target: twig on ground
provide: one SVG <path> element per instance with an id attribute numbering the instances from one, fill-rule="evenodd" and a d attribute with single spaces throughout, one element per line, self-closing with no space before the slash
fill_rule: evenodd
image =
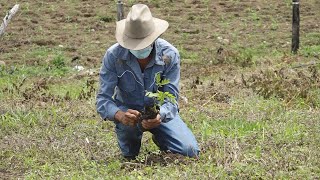
<path id="1" fill-rule="evenodd" d="M 147 165 L 140 163 L 128 162 L 124 162 L 121 164 L 125 165 L 134 166 L 137 168 L 137 167 L 141 168 L 143 165 L 143 167 Z"/>
<path id="2" fill-rule="evenodd" d="M 203 105 L 202 103 L 202 107 L 203 107 L 208 104 L 208 103 L 212 101 L 212 98 L 213 100 L 218 93 L 214 93 Z"/>
<path id="3" fill-rule="evenodd" d="M 312 61 L 306 64 L 302 64 L 292 67 L 292 69 L 302 68 L 307 67 L 313 66 L 320 65 L 320 62 Z"/>

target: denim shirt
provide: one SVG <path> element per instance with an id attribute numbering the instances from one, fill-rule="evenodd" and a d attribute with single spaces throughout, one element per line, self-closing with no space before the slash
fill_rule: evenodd
<path id="1" fill-rule="evenodd" d="M 175 96 L 178 103 L 179 95 L 180 63 L 180 56 L 178 50 L 165 40 L 158 38 L 155 42 L 153 53 L 153 57 L 142 73 L 136 57 L 130 53 L 128 49 L 124 48 L 117 43 L 110 47 L 107 51 L 103 59 L 102 66 L 100 72 L 100 88 L 97 97 L 97 110 L 101 117 L 104 119 L 114 120 L 115 114 L 118 110 L 134 109 L 139 111 L 143 110 L 144 106 L 149 104 L 152 100 L 144 95 L 148 92 L 155 92 L 158 88 L 155 83 L 155 74 L 160 72 L 161 78 L 165 78 L 170 80 L 169 84 L 165 85 L 158 89 L 164 92 L 169 92 Z M 166 101 L 160 108 L 160 115 L 163 122 L 171 121 L 178 113 L 178 105 L 168 101 Z"/>

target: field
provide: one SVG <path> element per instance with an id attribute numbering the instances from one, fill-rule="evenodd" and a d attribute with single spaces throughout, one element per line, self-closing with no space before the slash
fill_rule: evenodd
<path id="1" fill-rule="evenodd" d="M 137 160 L 128 162 L 122 158 L 117 143 L 113 123 L 100 120 L 95 108 L 95 97 L 98 86 L 98 75 L 102 58 L 107 48 L 115 42 L 116 0 L 68 0 L 60 1 L 20 0 L 20 9 L 9 25 L 4 36 L 0 37 L 0 60 L 7 65 L 0 65 L 0 179 L 197 179 L 320 179 L 320 64 L 320 5 L 317 0 L 301 0 L 301 29 L 300 50 L 296 55 L 291 54 L 291 27 L 292 9 L 291 0 L 272 1 L 256 0 L 125 0 L 125 13 L 135 2 L 142 2 L 149 5 L 154 16 L 167 20 L 170 24 L 169 30 L 161 36 L 178 48 L 181 56 L 180 109 L 181 116 L 195 134 L 202 152 L 198 159 L 183 158 L 177 155 L 161 153 L 152 141 L 150 132 L 145 133 L 141 151 Z M 7 11 L 14 5 L 14 1 L 0 0 L 0 18 L 4 17 Z M 79 66 L 85 67 L 80 72 Z"/>

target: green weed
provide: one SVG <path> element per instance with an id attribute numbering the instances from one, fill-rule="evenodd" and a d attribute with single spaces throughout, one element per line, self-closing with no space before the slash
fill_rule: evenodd
<path id="1" fill-rule="evenodd" d="M 319 59 L 320 57 L 320 45 L 313 45 L 309 46 L 305 46 L 301 48 L 300 53 L 303 55 L 307 57 L 315 57 Z"/>
<path id="2" fill-rule="evenodd" d="M 65 60 L 66 61 L 64 56 L 62 54 L 58 54 L 53 58 L 52 63 L 52 64 L 55 68 L 60 69 L 66 66 Z"/>
<path id="3" fill-rule="evenodd" d="M 199 60 L 199 54 L 198 56 L 197 52 L 195 52 L 189 51 L 183 48 L 183 46 L 179 46 L 181 47 L 178 47 L 180 55 L 182 62 L 187 63 L 194 63 L 199 62 L 200 58 Z"/>

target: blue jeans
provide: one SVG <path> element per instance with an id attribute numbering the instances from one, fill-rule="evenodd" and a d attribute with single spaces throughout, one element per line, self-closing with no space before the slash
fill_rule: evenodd
<path id="1" fill-rule="evenodd" d="M 148 131 L 153 134 L 158 146 L 159 146 L 160 150 L 165 151 L 169 150 L 174 153 L 178 153 L 185 156 L 194 157 L 198 156 L 200 151 L 195 137 L 191 131 L 187 126 L 181 119 L 178 114 L 175 118 L 168 122 L 162 123 L 157 127 Z M 131 127 L 118 122 L 116 125 L 116 132 L 119 146 L 122 152 L 123 156 L 128 157 L 133 157 L 137 156 L 140 150 L 141 145 L 141 141 L 143 133 L 138 126 Z"/>

